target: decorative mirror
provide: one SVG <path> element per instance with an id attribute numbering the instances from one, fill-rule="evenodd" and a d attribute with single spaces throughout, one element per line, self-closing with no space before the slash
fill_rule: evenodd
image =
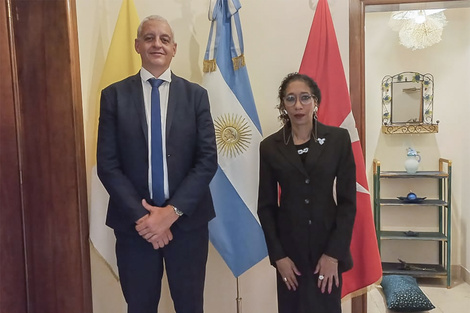
<path id="1" fill-rule="evenodd" d="M 433 124 L 433 77 L 430 73 L 422 74 L 415 72 L 404 72 L 393 76 L 386 75 L 382 81 L 382 131 L 387 134 L 402 133 L 400 134 L 411 133 L 438 133 L 438 122 Z"/>

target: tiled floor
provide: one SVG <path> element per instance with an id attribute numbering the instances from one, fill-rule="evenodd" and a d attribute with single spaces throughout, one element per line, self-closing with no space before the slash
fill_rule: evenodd
<path id="1" fill-rule="evenodd" d="M 470 285 L 464 282 L 456 283 L 450 288 L 448 289 L 443 285 L 437 285 L 434 283 L 426 281 L 418 281 L 420 288 L 424 292 L 434 305 L 436 308 L 430 311 L 432 313 L 453 313 L 470 312 Z M 368 294 L 368 313 L 397 313 L 387 309 L 385 300 L 380 286 L 372 289 Z"/>

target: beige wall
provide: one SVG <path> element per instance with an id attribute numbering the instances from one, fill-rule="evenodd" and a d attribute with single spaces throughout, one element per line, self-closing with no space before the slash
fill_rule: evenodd
<path id="1" fill-rule="evenodd" d="M 468 166 L 470 136 L 466 128 L 470 111 L 468 93 L 468 83 L 470 79 L 470 8 L 445 10 L 448 22 L 444 29 L 441 42 L 426 49 L 413 51 L 398 44 L 398 32 L 392 31 L 387 25 L 391 13 L 367 13 L 366 22 L 366 161 L 369 175 L 369 181 L 372 182 L 372 161 L 375 157 L 381 161 L 382 170 L 403 170 L 407 147 L 413 147 L 421 152 L 422 160 L 419 170 L 437 170 L 438 158 L 442 157 L 452 160 L 453 169 L 452 188 L 452 265 L 461 265 L 468 270 L 470 266 L 470 252 L 468 248 L 470 237 L 468 229 L 470 222 L 470 207 L 465 198 L 470 183 L 468 177 L 470 170 Z M 381 83 L 384 76 L 397 74 L 406 71 L 414 71 L 422 73 L 431 73 L 434 77 L 434 121 L 439 120 L 439 132 L 435 134 L 400 134 L 388 135 L 381 133 Z M 382 222 L 389 227 L 397 227 L 424 231 L 437 222 L 437 215 L 430 213 L 429 208 L 405 212 L 397 210 L 385 212 Z M 407 246 L 409 251 L 402 250 L 396 242 L 387 244 L 387 249 L 381 256 L 395 262 L 397 257 L 413 262 L 430 260 L 437 261 L 436 243 L 430 242 Z M 430 190 L 436 191 L 436 182 L 411 186 L 419 196 L 430 196 Z M 390 192 L 389 196 L 406 195 L 408 183 L 395 189 L 391 188 L 383 192 Z"/>
<path id="2" fill-rule="evenodd" d="M 369 53 L 375 56 L 373 64 L 368 63 L 367 79 L 367 169 L 373 157 L 379 157 L 385 163 L 389 154 L 389 163 L 405 154 L 399 137 L 386 138 L 377 130 L 380 122 L 380 94 L 380 82 L 383 75 L 411 69 L 436 74 L 438 69 L 441 74 L 436 78 L 435 115 L 441 122 L 441 130 L 438 135 L 414 135 L 410 137 L 423 153 L 424 162 L 433 165 L 434 154 L 453 159 L 455 168 L 463 172 L 454 179 L 454 203 L 457 208 L 454 218 L 456 226 L 454 248 L 463 252 L 452 258 L 455 263 L 469 265 L 470 255 L 464 244 L 469 241 L 469 235 L 465 232 L 470 210 L 463 210 L 465 203 L 461 195 L 463 187 L 467 187 L 470 183 L 464 176 L 464 155 L 470 155 L 470 144 L 467 135 L 462 131 L 467 110 L 462 104 L 468 104 L 468 98 L 455 96 L 469 80 L 468 73 L 461 73 L 461 68 L 469 68 L 469 45 L 467 40 L 466 47 L 467 63 L 457 64 L 455 57 L 436 57 L 417 68 L 414 63 L 406 63 L 407 58 L 399 57 L 387 67 L 390 57 L 380 57 L 393 48 L 396 41 L 395 34 L 388 34 L 386 42 L 376 44 L 377 48 Z M 298 71 L 313 17 L 316 0 L 303 1 L 281 0 L 243 0 L 240 14 L 244 36 L 246 63 L 264 135 L 268 135 L 279 128 L 275 106 L 278 85 L 286 73 Z M 207 42 L 210 23 L 207 18 L 209 0 L 134 0 L 140 18 L 153 14 L 162 15 L 169 20 L 175 32 L 178 45 L 178 51 L 171 68 L 175 73 L 198 83 L 202 82 L 202 62 Z M 84 115 L 95 105 L 99 81 L 122 0 L 77 0 L 77 6 Z M 276 312 L 275 280 L 274 271 L 266 258 L 239 278 L 243 313 Z M 206 312 L 236 313 L 236 281 L 216 251 L 211 247 L 209 255 L 205 295 L 206 299 Z M 101 313 L 114 313 L 125 312 L 125 305 L 118 283 L 99 256 L 92 249 L 92 274 L 94 311 Z M 344 66 L 348 77 L 348 26 L 349 0 L 328 0 L 335 26 Z M 173 312 L 168 290 L 166 288 L 160 306 L 164 312 Z M 384 153 L 379 152 L 390 145 L 390 139 L 397 148 Z M 349 302 L 344 305 L 344 313 L 349 312 Z M 457 141 L 457 133 L 465 138 Z M 371 103 L 377 103 L 374 107 L 370 107 Z M 398 67 L 399 61 L 405 62 Z M 372 71 L 370 67 L 379 69 Z"/>

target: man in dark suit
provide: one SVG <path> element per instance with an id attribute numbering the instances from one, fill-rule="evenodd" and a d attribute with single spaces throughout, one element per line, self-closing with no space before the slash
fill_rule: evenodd
<path id="1" fill-rule="evenodd" d="M 161 279 L 165 268 L 176 313 L 203 313 L 203 294 L 208 248 L 208 221 L 215 216 L 209 184 L 217 168 L 217 155 L 214 131 L 207 92 L 201 87 L 175 75 L 169 69 L 177 47 L 171 27 L 163 17 L 149 16 L 140 23 L 134 49 L 141 55 L 142 68 L 139 73 L 109 86 L 102 91 L 98 137 L 97 156 L 98 174 L 110 196 L 106 224 L 114 229 L 116 237 L 116 253 L 121 285 L 130 313 L 156 313 L 161 291 Z"/>

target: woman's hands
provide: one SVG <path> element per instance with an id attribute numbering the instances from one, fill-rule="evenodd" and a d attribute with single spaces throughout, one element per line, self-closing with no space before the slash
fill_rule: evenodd
<path id="1" fill-rule="evenodd" d="M 323 254 L 320 258 L 315 269 L 314 274 L 319 274 L 318 279 L 318 286 L 323 294 L 327 289 L 329 294 L 332 292 L 333 282 L 338 289 L 339 287 L 338 264 L 338 260 L 325 254 Z M 298 286 L 297 276 L 301 275 L 300 271 L 296 267 L 293 261 L 289 257 L 285 257 L 276 261 L 276 266 L 279 273 L 288 289 L 295 291 Z"/>
<path id="2" fill-rule="evenodd" d="M 331 293 L 333 285 L 333 280 L 337 288 L 339 287 L 338 266 L 338 260 L 334 258 L 327 255 L 323 254 L 320 258 L 315 269 L 314 274 L 319 274 L 318 282 L 317 284 L 319 289 L 320 287 L 323 294 L 328 286 L 328 293 Z"/>
<path id="3" fill-rule="evenodd" d="M 295 276 L 300 276 L 301 274 L 297 268 L 296 267 L 294 263 L 289 257 L 285 257 L 276 261 L 276 267 L 280 274 L 288 289 L 289 290 L 296 290 L 298 286 L 297 277 Z"/>

